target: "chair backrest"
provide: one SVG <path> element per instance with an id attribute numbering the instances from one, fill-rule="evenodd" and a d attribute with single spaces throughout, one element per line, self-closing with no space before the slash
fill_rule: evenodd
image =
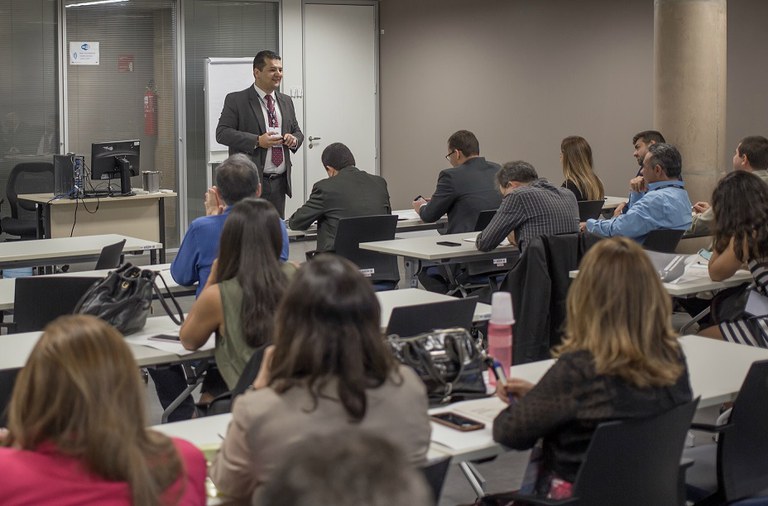
<path id="1" fill-rule="evenodd" d="M 690 402 L 676 407 L 657 416 L 644 419 L 601 423 L 595 432 L 574 484 L 574 495 L 579 498 L 578 504 L 591 505 L 603 505 L 620 504 L 624 506 L 680 506 L 679 474 L 680 463 L 686 435 L 698 402 L 698 398 Z"/>
<path id="2" fill-rule="evenodd" d="M 648 233 L 642 245 L 644 249 L 666 253 L 670 253 L 674 252 L 685 231 L 683 230 L 657 229 Z"/>
<path id="3" fill-rule="evenodd" d="M 474 231 L 483 231 L 488 225 L 496 213 L 497 209 L 487 210 L 481 211 L 475 224 Z"/>
<path id="4" fill-rule="evenodd" d="M 375 215 L 344 218 L 340 219 L 334 244 L 334 252 L 356 264 L 364 275 L 375 283 L 385 281 L 399 281 L 399 272 L 396 256 L 359 249 L 359 243 L 366 242 L 388 240 L 394 239 L 397 222 L 397 215 L 389 215 Z"/>
<path id="5" fill-rule="evenodd" d="M 98 279 L 90 277 L 50 276 L 30 276 L 15 279 L 14 316 L 15 332 L 27 332 L 41 330 L 45 325 L 59 316 L 72 313 L 77 303 L 83 295 Z"/>
<path id="6" fill-rule="evenodd" d="M 396 334 L 403 337 L 407 337 L 430 331 L 434 329 L 443 328 L 461 327 L 470 330 L 472 326 L 472 322 L 477 301 L 477 296 L 431 303 L 397 307 L 393 308 L 387 327 L 387 335 Z"/>
<path id="7" fill-rule="evenodd" d="M 449 457 L 445 457 L 434 461 L 421 468 L 427 483 L 432 492 L 433 504 L 437 506 L 439 502 L 442 490 L 450 464 L 451 458 Z"/>
<path id="8" fill-rule="evenodd" d="M 588 219 L 595 219 L 599 217 L 601 213 L 604 204 L 604 200 L 588 200 L 578 201 L 579 219 L 582 222 Z"/>
<path id="9" fill-rule="evenodd" d="M 121 262 L 123 249 L 126 239 L 123 239 L 122 241 L 103 247 L 96 264 L 95 268 L 96 270 L 107 269 L 112 269 L 118 267 Z"/>
<path id="10" fill-rule="evenodd" d="M 720 435 L 718 450 L 718 479 L 728 503 L 732 501 L 751 496 L 768 488 L 768 432 L 766 428 L 768 415 L 768 360 L 754 362 L 747 374 L 735 401 L 729 422 L 733 425 Z"/>
<path id="11" fill-rule="evenodd" d="M 53 192 L 54 180 L 53 162 L 24 162 L 16 165 L 12 170 L 7 184 L 6 191 L 7 198 L 11 209 L 11 216 L 14 218 L 20 218 L 24 216 L 24 212 L 20 213 L 19 207 L 27 212 L 28 218 L 34 217 L 30 214 L 35 212 L 35 204 L 31 202 L 19 201 L 18 194 L 39 193 L 48 193 Z"/>

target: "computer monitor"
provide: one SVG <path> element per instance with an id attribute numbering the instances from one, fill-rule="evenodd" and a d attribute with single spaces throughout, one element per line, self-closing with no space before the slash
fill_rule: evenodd
<path id="1" fill-rule="evenodd" d="M 140 164 L 140 140 L 127 140 L 123 141 L 101 142 L 92 144 L 91 175 L 92 180 L 108 180 L 119 177 L 121 192 L 116 196 L 129 196 L 134 194 L 131 190 L 130 176 L 139 176 Z"/>

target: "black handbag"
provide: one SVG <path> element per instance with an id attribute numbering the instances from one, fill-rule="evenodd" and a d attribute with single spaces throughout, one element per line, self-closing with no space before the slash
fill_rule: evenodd
<path id="1" fill-rule="evenodd" d="M 109 323 L 125 335 L 139 331 L 145 326 L 152 302 L 153 293 L 156 294 L 166 312 L 178 326 L 184 321 L 183 311 L 160 274 L 151 270 L 140 268 L 129 263 L 125 263 L 94 284 L 81 298 L 75 308 L 74 313 L 85 314 L 96 316 Z M 156 283 L 158 277 L 164 284 L 166 295 L 161 292 Z M 165 298 L 169 297 L 175 306 L 177 313 L 171 310 Z"/>
<path id="2" fill-rule="evenodd" d="M 410 337 L 388 336 L 387 340 L 394 355 L 401 363 L 414 369 L 426 386 L 430 404 L 437 404 L 484 397 L 489 396 L 482 374 L 485 367 L 481 349 L 465 328 L 451 328 L 449 329 L 435 330 Z"/>

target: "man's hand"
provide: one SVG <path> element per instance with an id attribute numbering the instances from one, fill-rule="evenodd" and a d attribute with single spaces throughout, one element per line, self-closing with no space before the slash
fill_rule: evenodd
<path id="1" fill-rule="evenodd" d="M 297 147 L 298 143 L 298 139 L 290 133 L 286 133 L 283 137 L 283 142 L 285 146 L 291 149 L 293 149 Z"/>
<path id="2" fill-rule="evenodd" d="M 582 234 L 583 233 L 586 231 L 586 222 L 580 222 L 579 225 L 579 230 Z"/>
<path id="3" fill-rule="evenodd" d="M 418 214 L 420 209 L 420 208 L 428 203 L 427 200 L 422 197 L 418 198 L 418 199 L 413 201 L 412 206 L 413 204 L 413 208 Z"/>
<path id="4" fill-rule="evenodd" d="M 625 208 L 627 204 L 626 202 L 622 202 L 616 207 L 613 213 L 613 217 L 617 217 L 621 215 L 623 213 L 623 209 Z"/>
<path id="5" fill-rule="evenodd" d="M 693 212 L 699 214 L 703 213 L 709 209 L 710 209 L 711 205 L 707 202 L 696 202 L 693 206 Z"/>
<path id="6" fill-rule="evenodd" d="M 283 144 L 284 139 L 279 133 L 273 132 L 266 132 L 258 137 L 258 146 L 262 148 L 266 149 Z"/>
<path id="7" fill-rule="evenodd" d="M 647 191 L 647 187 L 643 176 L 638 176 L 631 179 L 630 182 L 630 187 L 632 191 L 637 192 L 643 192 Z"/>
<path id="8" fill-rule="evenodd" d="M 204 196 L 204 204 L 206 212 L 206 215 L 219 215 L 223 213 L 226 207 L 219 195 L 217 188 L 214 186 L 207 190 Z"/>

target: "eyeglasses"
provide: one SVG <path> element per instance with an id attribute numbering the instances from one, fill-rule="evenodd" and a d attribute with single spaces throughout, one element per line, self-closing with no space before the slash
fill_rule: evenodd
<path id="1" fill-rule="evenodd" d="M 450 161 L 450 156 L 456 151 L 455 149 L 451 151 L 446 155 L 445 154 L 445 159 L 449 161 Z"/>

